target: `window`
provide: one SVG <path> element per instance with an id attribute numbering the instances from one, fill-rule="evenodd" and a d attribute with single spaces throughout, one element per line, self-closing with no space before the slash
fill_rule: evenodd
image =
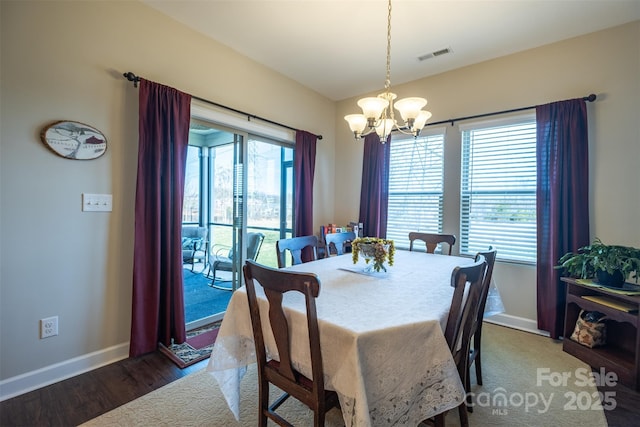
<path id="1" fill-rule="evenodd" d="M 420 136 L 416 139 L 402 135 L 398 138 L 394 135 L 390 144 L 390 165 L 387 231 L 387 238 L 394 240 L 397 247 L 402 248 L 409 248 L 408 232 L 412 231 L 435 232 L 441 232 L 443 213 L 444 129 L 434 130 L 428 135 Z"/>
<path id="2" fill-rule="evenodd" d="M 190 145 L 188 148 L 185 173 L 185 179 L 182 222 L 188 224 L 200 224 L 200 148 L 195 146 Z"/>
<path id="3" fill-rule="evenodd" d="M 536 128 L 535 117 L 529 116 L 521 117 L 506 121 L 462 126 L 462 144 L 460 253 L 472 255 L 493 245 L 498 249 L 499 259 L 528 262 L 536 262 Z"/>

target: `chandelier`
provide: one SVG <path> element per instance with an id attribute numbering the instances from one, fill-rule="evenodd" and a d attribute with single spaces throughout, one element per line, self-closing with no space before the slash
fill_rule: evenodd
<path id="1" fill-rule="evenodd" d="M 421 110 L 427 103 L 426 99 L 418 97 L 405 98 L 395 101 L 398 96 L 390 91 L 391 82 L 390 77 L 391 37 L 391 0 L 388 1 L 387 46 L 386 69 L 385 92 L 380 94 L 376 97 L 368 97 L 360 99 L 357 104 L 362 110 L 362 114 L 351 114 L 344 117 L 357 140 L 375 131 L 380 138 L 381 143 L 385 143 L 390 133 L 395 129 L 405 134 L 409 134 L 417 137 L 427 121 L 433 115 L 428 111 Z M 398 110 L 404 122 L 402 126 L 397 123 L 394 113 L 394 108 Z"/>

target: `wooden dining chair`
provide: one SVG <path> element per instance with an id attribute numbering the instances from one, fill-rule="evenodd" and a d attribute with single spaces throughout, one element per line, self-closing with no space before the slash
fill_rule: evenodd
<path id="1" fill-rule="evenodd" d="M 291 396 L 308 406 L 314 412 L 314 427 L 323 426 L 326 412 L 334 407 L 339 407 L 339 401 L 336 392 L 324 389 L 324 377 L 319 332 L 315 302 L 320 290 L 320 282 L 315 274 L 294 272 L 266 267 L 247 259 L 244 269 L 244 273 L 257 360 L 259 388 L 259 426 L 267 427 L 267 418 L 281 426 L 292 426 L 275 411 Z M 291 358 L 291 341 L 289 320 L 282 307 L 283 295 L 288 292 L 298 292 L 304 295 L 306 303 L 306 313 L 312 374 L 310 379 L 294 369 Z M 271 328 L 271 332 L 263 331 L 260 312 L 256 294 L 256 282 L 263 287 L 269 306 L 268 324 Z M 267 358 L 264 336 L 273 333 L 280 361 Z M 278 399 L 269 405 L 269 389 L 271 383 L 284 392 Z"/>
<path id="2" fill-rule="evenodd" d="M 289 252 L 292 261 L 292 265 L 295 265 L 303 263 L 302 255 L 305 248 L 309 248 L 311 258 L 306 262 L 315 260 L 318 258 L 318 254 L 317 250 L 319 242 L 318 237 L 314 235 L 307 236 L 301 236 L 281 239 L 276 242 L 277 259 L 278 267 L 282 268 L 286 267 L 286 256 Z"/>
<path id="3" fill-rule="evenodd" d="M 410 245 L 409 250 L 413 252 L 414 242 L 416 240 L 423 241 L 426 245 L 426 249 L 427 253 L 435 253 L 435 248 L 436 250 L 438 244 L 443 243 L 448 243 L 448 255 L 451 255 L 453 247 L 456 241 L 456 236 L 452 234 L 425 233 L 417 232 L 410 232 L 409 237 Z M 444 247 L 442 251 L 443 255 L 445 252 Z"/>
<path id="4" fill-rule="evenodd" d="M 483 283 L 487 269 L 487 262 L 481 254 L 472 265 L 460 267 L 456 267 L 452 272 L 451 285 L 454 289 L 452 300 L 445 331 L 445 338 L 451 352 L 463 385 L 467 383 L 466 378 L 468 366 L 469 351 L 473 325 L 477 318 L 482 290 Z M 469 427 L 466 399 L 458 407 L 461 427 Z M 443 427 L 446 412 L 436 415 L 435 420 L 436 427 Z"/>
<path id="5" fill-rule="evenodd" d="M 491 245 L 487 251 L 481 251 L 477 253 L 475 258 L 476 262 L 482 255 L 487 263 L 487 268 L 485 276 L 483 280 L 482 291 L 480 297 L 479 308 L 475 323 L 472 326 L 472 331 L 473 341 L 470 345 L 467 376 L 467 381 L 465 387 L 468 393 L 470 390 L 470 367 L 475 362 L 476 381 L 478 385 L 482 385 L 481 358 L 481 340 L 483 320 L 486 303 L 492 277 L 493 270 L 497 254 L 497 250 Z"/>
<path id="6" fill-rule="evenodd" d="M 329 233 L 325 235 L 326 254 L 329 256 L 333 253 L 338 255 L 342 255 L 345 253 L 346 245 L 357 238 L 355 232 L 339 232 L 337 233 Z"/>

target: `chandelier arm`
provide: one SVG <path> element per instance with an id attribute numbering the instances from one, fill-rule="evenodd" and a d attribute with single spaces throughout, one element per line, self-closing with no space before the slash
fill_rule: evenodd
<path id="1" fill-rule="evenodd" d="M 391 133 L 397 131 L 405 135 L 408 135 L 416 137 L 420 135 L 420 130 L 412 131 L 406 126 L 401 127 L 396 125 L 390 132 Z M 361 133 L 357 133 L 356 140 L 362 138 L 372 133 L 375 133 L 377 124 L 376 126 L 367 126 L 367 129 Z M 378 123 L 379 125 L 380 120 L 379 118 Z"/>
<path id="2" fill-rule="evenodd" d="M 408 135 L 410 135 L 416 137 L 419 135 L 419 131 L 412 131 L 406 126 L 401 127 L 397 126 L 396 127 L 395 131 L 396 130 L 403 134 Z"/>
<path id="3" fill-rule="evenodd" d="M 369 127 L 366 131 L 360 134 L 360 137 L 364 137 L 372 133 L 375 133 L 375 127 Z"/>

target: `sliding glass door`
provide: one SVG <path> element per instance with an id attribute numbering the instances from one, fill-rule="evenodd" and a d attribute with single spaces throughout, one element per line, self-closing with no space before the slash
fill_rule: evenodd
<path id="1" fill-rule="evenodd" d="M 185 269 L 184 289 L 185 316 L 187 331 L 222 318 L 233 290 L 237 288 L 241 282 L 241 266 L 243 261 L 246 214 L 244 207 L 246 188 L 245 164 L 246 160 L 246 135 L 204 122 L 193 120 L 190 127 L 188 157 L 185 178 L 185 197 L 183 207 L 183 225 L 197 225 L 208 228 L 207 255 L 202 264 L 192 272 Z M 217 269 L 214 275 L 213 270 L 214 262 Z"/>
<path id="2" fill-rule="evenodd" d="M 185 200 L 183 210 L 183 223 L 208 227 L 209 243 L 208 258 L 205 262 L 199 281 L 207 286 L 198 287 L 199 295 L 187 294 L 185 284 L 185 313 L 188 330 L 209 323 L 222 317 L 232 292 L 242 285 L 242 269 L 251 241 L 249 234 L 259 233 L 264 236 L 257 254 L 257 262 L 276 267 L 275 243 L 277 239 L 291 235 L 293 214 L 293 175 L 292 170 L 293 150 L 291 146 L 193 119 L 191 126 L 185 185 Z M 211 307 L 205 316 L 195 315 L 204 307 Z M 198 309 L 193 308 L 192 300 L 197 300 Z M 217 268 L 214 275 L 213 269 L 214 263 Z"/>

